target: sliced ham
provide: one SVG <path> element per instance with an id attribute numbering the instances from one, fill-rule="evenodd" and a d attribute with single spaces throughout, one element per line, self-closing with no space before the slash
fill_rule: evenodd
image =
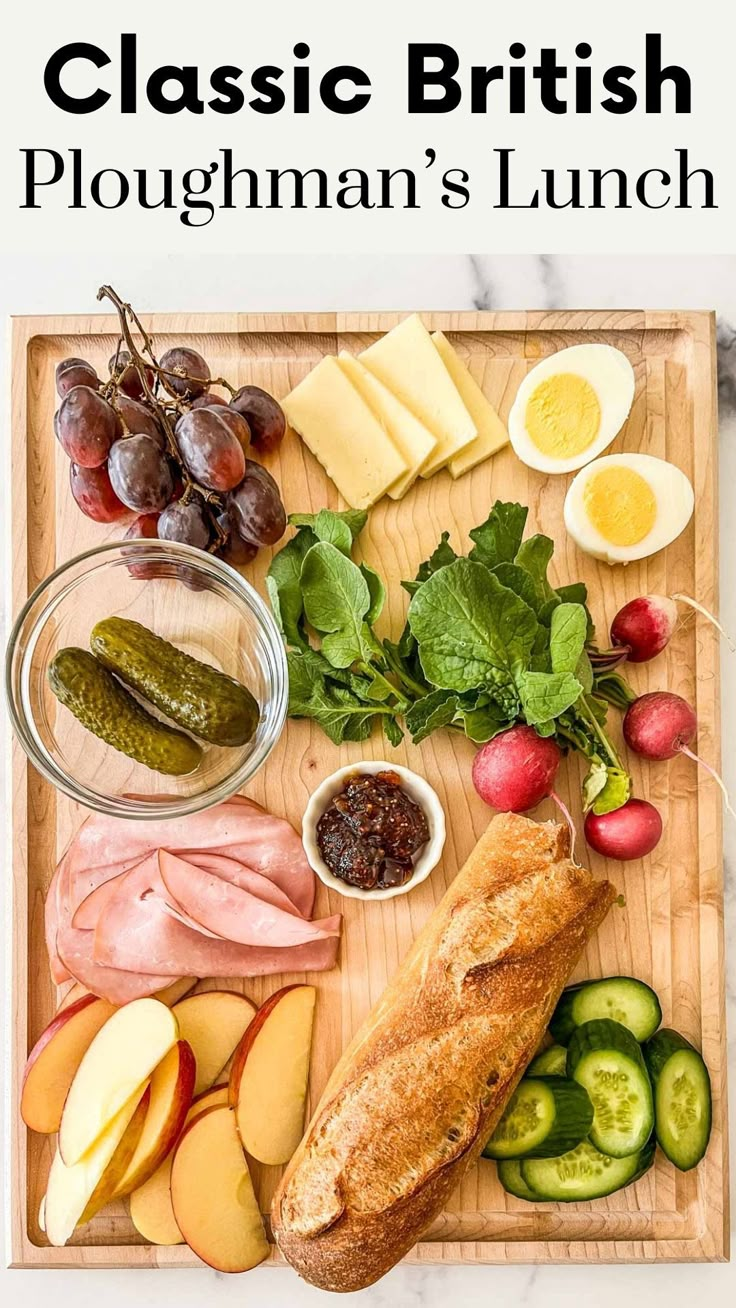
<path id="1" fill-rule="evenodd" d="M 186 860 L 195 866 L 211 873 L 287 912 L 299 915 L 295 905 L 282 890 L 262 874 L 224 855 L 202 852 L 189 852 Z"/>
<path id="2" fill-rule="evenodd" d="M 178 907 L 192 920 L 210 933 L 243 945 L 286 948 L 316 939 L 340 935 L 340 916 L 317 921 L 309 921 L 280 909 L 242 888 L 164 850 L 159 853 L 159 869 L 164 885 Z"/>

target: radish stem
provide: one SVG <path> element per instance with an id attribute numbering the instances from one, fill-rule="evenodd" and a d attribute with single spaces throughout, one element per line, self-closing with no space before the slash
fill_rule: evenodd
<path id="1" fill-rule="evenodd" d="M 736 818 L 736 812 L 731 804 L 727 789 L 723 780 L 715 770 L 686 745 L 683 744 L 679 746 L 679 751 L 698 764 L 703 767 L 720 788 L 724 798 L 726 811 L 733 817 Z"/>
<path id="2" fill-rule="evenodd" d="M 562 814 L 569 829 L 571 838 L 570 855 L 572 862 L 579 866 L 575 859 L 576 828 L 570 813 L 563 801 L 556 792 L 553 790 L 549 792 L 549 796 L 557 806 Z"/>
<path id="3" fill-rule="evenodd" d="M 689 606 L 706 618 L 718 631 L 728 643 L 731 652 L 736 652 L 736 644 L 713 614 L 697 601 L 691 597 L 681 593 L 674 593 L 671 598 Z"/>

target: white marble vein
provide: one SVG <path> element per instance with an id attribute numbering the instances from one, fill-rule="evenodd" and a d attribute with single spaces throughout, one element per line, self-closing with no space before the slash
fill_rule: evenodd
<path id="1" fill-rule="evenodd" d="M 723 622 L 736 632 L 736 516 L 733 511 L 733 488 L 736 483 L 736 257 L 664 257 L 440 255 L 410 258 L 400 255 L 305 258 L 295 253 L 272 258 L 224 260 L 221 267 L 198 259 L 92 254 L 63 260 L 0 259 L 0 318 L 13 313 L 90 312 L 98 283 L 110 280 L 143 310 L 318 310 L 368 308 L 438 308 L 671 307 L 716 308 L 718 315 L 722 519 L 721 542 Z M 342 1301 L 380 1308 L 445 1308 L 446 1303 L 474 1307 L 566 1308 L 580 1299 L 599 1308 L 638 1307 L 658 1296 L 672 1308 L 687 1308 L 704 1296 L 716 1307 L 735 1301 L 736 1273 L 730 1266 L 659 1266 L 653 1267 L 604 1267 L 462 1268 L 398 1267 L 377 1286 Z M 127 1308 L 133 1297 L 140 1308 L 173 1301 L 180 1308 L 249 1302 L 264 1308 L 308 1308 L 327 1301 L 324 1295 L 301 1283 L 288 1270 L 259 1269 L 246 1279 L 223 1277 L 204 1269 L 191 1272 L 0 1272 L 4 1301 L 41 1308 L 51 1299 L 62 1308 Z M 730 744 L 736 732 L 736 658 L 724 650 L 723 706 L 726 779 L 736 793 L 736 766 Z M 731 959 L 736 958 L 736 824 L 726 824 L 728 946 Z M 732 965 L 728 976 L 729 1029 L 736 1034 L 736 973 Z M 9 543 L 7 506 L 0 508 L 6 560 Z M 7 398 L 3 393 L 3 447 L 8 448 Z M 736 1086 L 736 1044 L 731 1036 L 731 1083 Z M 2 368 L 0 386 L 4 387 L 8 367 Z"/>

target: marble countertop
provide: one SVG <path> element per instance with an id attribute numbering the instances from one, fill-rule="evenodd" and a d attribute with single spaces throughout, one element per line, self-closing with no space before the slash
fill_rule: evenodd
<path id="1" fill-rule="evenodd" d="M 142 310 L 252 310 L 586 308 L 714 308 L 718 316 L 721 483 L 721 617 L 727 630 L 736 631 L 736 519 L 732 507 L 732 489 L 736 482 L 736 256 L 446 256 L 302 256 L 296 253 L 270 257 L 224 256 L 217 267 L 209 259 L 94 254 L 64 259 L 0 257 L 0 319 L 14 314 L 91 312 L 97 285 L 110 280 Z M 667 1299 L 670 1308 L 687 1308 L 701 1294 L 715 1305 L 732 1303 L 736 1294 L 736 1267 L 725 1265 L 662 1265 L 653 1266 L 461 1267 L 399 1266 L 374 1288 L 344 1298 L 377 1308 L 395 1304 L 437 1308 L 449 1301 L 470 1308 L 481 1305 L 559 1308 L 582 1296 L 599 1308 L 619 1308 L 620 1303 L 643 1304 L 653 1295 Z M 244 1297 L 263 1308 L 307 1308 L 326 1301 L 325 1295 L 298 1281 L 291 1271 L 277 1268 L 256 1269 L 245 1281 L 203 1268 L 188 1272 L 0 1271 L 0 1296 L 36 1308 L 52 1300 L 62 1308 L 127 1308 L 133 1294 L 139 1307 L 175 1301 L 178 1308 L 194 1308 L 205 1303 L 240 1304 Z M 727 944 L 731 963 L 728 979 L 732 1128 L 736 1086 L 736 824 L 727 822 L 725 835 Z M 724 742 L 729 742 L 736 730 L 736 657 L 723 653 Z M 3 452 L 8 456 L 7 347 L 0 380 Z M 724 762 L 725 780 L 736 794 L 736 759 L 727 745 Z M 0 499 L 4 559 L 9 551 L 9 516 Z M 8 484 L 7 474 L 0 481 L 0 498 Z"/>

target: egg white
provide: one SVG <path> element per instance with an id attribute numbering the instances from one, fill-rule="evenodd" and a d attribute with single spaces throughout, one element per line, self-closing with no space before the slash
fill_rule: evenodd
<path id="1" fill-rule="evenodd" d="M 520 385 L 509 415 L 508 428 L 511 443 L 517 456 L 528 466 L 541 472 L 554 474 L 575 471 L 591 461 L 611 444 L 628 417 L 634 397 L 635 379 L 632 365 L 622 352 L 607 344 L 582 344 L 561 350 L 543 360 L 532 368 Z M 525 417 L 529 398 L 541 382 L 550 377 L 562 373 L 576 374 L 590 384 L 596 394 L 601 411 L 600 428 L 597 436 L 585 450 L 568 458 L 556 459 L 544 454 L 533 441 L 527 431 Z"/>
<path id="2" fill-rule="evenodd" d="M 672 543 L 688 525 L 694 509 L 694 491 L 688 477 L 676 466 L 664 460 L 646 454 L 628 453 L 606 456 L 583 468 L 573 480 L 567 492 L 564 507 L 564 521 L 568 533 L 582 551 L 609 564 L 630 562 L 648 557 Z M 609 465 L 625 466 L 641 476 L 652 490 L 656 503 L 656 517 L 650 532 L 634 545 L 618 546 L 606 540 L 589 519 L 584 504 L 585 489 L 590 478 Z"/>

